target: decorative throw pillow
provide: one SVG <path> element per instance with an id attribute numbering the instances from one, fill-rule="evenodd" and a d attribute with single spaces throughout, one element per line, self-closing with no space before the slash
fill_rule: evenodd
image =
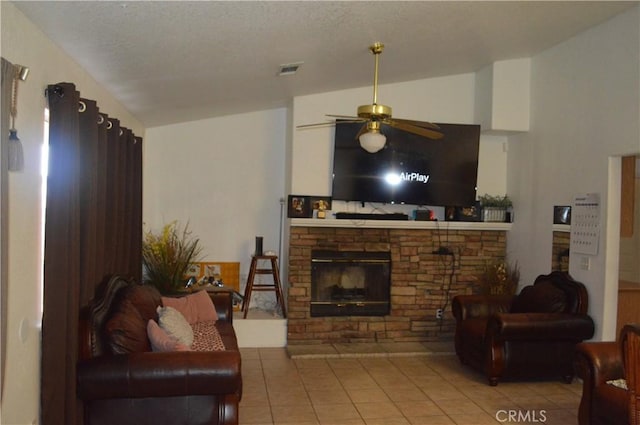
<path id="1" fill-rule="evenodd" d="M 183 315 L 189 324 L 205 321 L 215 321 L 219 319 L 213 303 L 206 290 L 202 290 L 183 297 L 176 298 L 172 297 L 162 297 L 162 302 L 164 306 L 168 306 L 176 309 Z"/>
<path id="2" fill-rule="evenodd" d="M 146 331 L 145 321 L 132 303 L 127 298 L 113 304 L 111 316 L 104 326 L 104 333 L 108 346 L 113 354 L 124 354 L 136 352 L 145 352 L 151 349 Z"/>
<path id="3" fill-rule="evenodd" d="M 189 351 L 189 347 L 179 342 L 167 334 L 155 321 L 150 319 L 147 325 L 147 331 L 149 339 L 151 343 L 152 351 L 156 352 Z"/>
<path id="4" fill-rule="evenodd" d="M 216 327 L 216 323 L 212 321 L 204 321 L 191 325 L 194 333 L 194 342 L 192 346 L 192 351 L 224 351 L 226 348 L 219 332 Z"/>
<path id="5" fill-rule="evenodd" d="M 617 380 L 612 380 L 606 381 L 607 384 L 612 385 L 619 388 L 626 390 L 628 390 L 628 388 L 627 383 L 625 379 L 615 379 Z"/>
<path id="6" fill-rule="evenodd" d="M 187 347 L 191 347 L 194 337 L 192 329 L 190 325 L 181 313 L 171 307 L 159 307 L 157 309 L 159 317 L 159 325 L 168 335 Z"/>

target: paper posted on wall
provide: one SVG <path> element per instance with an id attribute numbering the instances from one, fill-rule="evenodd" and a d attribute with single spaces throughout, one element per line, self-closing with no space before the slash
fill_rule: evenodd
<path id="1" fill-rule="evenodd" d="M 575 196 L 572 210 L 572 216 L 570 246 L 571 252 L 575 253 L 591 255 L 597 255 L 598 251 L 600 231 L 600 196 L 596 193 L 590 193 L 586 194 L 580 194 Z"/>

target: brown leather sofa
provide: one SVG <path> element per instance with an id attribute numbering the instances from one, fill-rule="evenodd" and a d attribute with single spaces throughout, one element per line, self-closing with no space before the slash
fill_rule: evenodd
<path id="1" fill-rule="evenodd" d="M 456 320 L 455 348 L 460 361 L 486 374 L 490 385 L 495 386 L 502 378 L 541 378 L 560 377 L 570 383 L 574 377 L 573 360 L 576 344 L 593 336 L 594 326 L 592 319 L 587 315 L 588 297 L 586 289 L 583 284 L 574 280 L 565 272 L 552 272 L 551 274 L 538 276 L 532 285 L 523 288 L 519 294 L 514 296 L 494 295 L 460 295 L 453 298 L 452 305 L 453 314 Z"/>
<path id="2" fill-rule="evenodd" d="M 640 325 L 626 325 L 621 331 L 619 342 L 602 342 L 582 343 L 577 346 L 576 359 L 576 372 L 583 381 L 583 391 L 578 414 L 579 425 L 635 425 L 640 423 L 640 408 L 638 397 L 638 384 L 640 384 L 640 354 L 638 350 L 640 338 Z M 612 381 L 626 379 L 628 390 L 612 384 Z"/>
<path id="3" fill-rule="evenodd" d="M 82 310 L 80 319 L 79 358 L 77 369 L 77 394 L 83 405 L 84 425 L 199 424 L 238 424 L 238 406 L 242 393 L 241 359 L 232 323 L 232 301 L 230 292 L 210 293 L 219 318 L 215 325 L 225 346 L 225 351 L 196 351 L 152 352 L 145 326 L 150 318 L 158 320 L 156 309 L 161 303 L 161 296 L 154 287 L 139 284 L 114 276 L 99 286 L 93 301 Z"/>

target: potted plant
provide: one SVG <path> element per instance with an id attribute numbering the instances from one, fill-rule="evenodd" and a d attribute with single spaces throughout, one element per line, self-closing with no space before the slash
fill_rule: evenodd
<path id="1" fill-rule="evenodd" d="M 495 295 L 514 295 L 517 289 L 520 277 L 519 267 L 517 263 L 511 264 L 505 260 L 500 260 L 486 264 L 484 272 L 478 277 L 481 285 L 481 290 L 484 294 Z"/>
<path id="2" fill-rule="evenodd" d="M 161 293 L 168 294 L 184 290 L 185 275 L 190 263 L 198 261 L 201 251 L 199 244 L 199 239 L 192 237 L 187 224 L 181 231 L 176 220 L 162 227 L 161 233 L 155 233 L 150 230 L 146 231 L 143 239 L 142 254 L 144 270 L 144 282 L 156 286 Z"/>
<path id="3" fill-rule="evenodd" d="M 512 207 L 512 202 L 508 196 L 492 195 L 485 194 L 479 197 L 479 201 L 482 208 L 482 217 L 484 222 L 505 222 L 507 209 Z"/>

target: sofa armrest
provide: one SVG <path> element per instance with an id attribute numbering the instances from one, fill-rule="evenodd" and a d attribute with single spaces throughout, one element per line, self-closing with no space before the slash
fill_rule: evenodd
<path id="1" fill-rule="evenodd" d="M 616 342 L 589 342 L 587 343 L 581 343 L 576 346 L 576 373 L 583 381 L 585 386 L 592 388 L 605 384 L 606 381 L 624 378 L 623 361 L 620 345 Z"/>
<path id="2" fill-rule="evenodd" d="M 536 340 L 544 341 L 555 340 L 580 341 L 593 337 L 594 327 L 593 321 L 589 315 L 558 313 L 498 313 L 490 317 L 487 323 L 487 335 L 496 340 L 525 340 L 529 341 Z"/>
<path id="3" fill-rule="evenodd" d="M 537 340 L 544 341 L 557 340 L 580 341 L 591 338 L 594 332 L 594 323 L 590 316 L 561 313 L 499 313 L 491 316 L 487 324 L 487 336 L 495 340 Z"/>
<path id="4" fill-rule="evenodd" d="M 218 320 L 224 321 L 232 323 L 233 319 L 233 298 L 232 293 L 228 290 L 208 290 L 207 292 L 215 306 L 218 317 Z"/>
<path id="5" fill-rule="evenodd" d="M 452 305 L 452 312 L 457 321 L 461 321 L 467 319 L 477 317 L 488 317 L 496 313 L 508 312 L 515 296 L 509 295 L 458 295 L 453 298 Z"/>
<path id="6" fill-rule="evenodd" d="M 167 397 L 193 395 L 240 394 L 242 385 L 240 366 L 241 362 L 239 351 L 225 351 L 199 352 L 189 351 L 187 352 L 148 352 L 123 355 L 106 355 L 78 362 L 77 371 L 78 397 L 84 400 L 93 400 L 117 398 Z"/>

